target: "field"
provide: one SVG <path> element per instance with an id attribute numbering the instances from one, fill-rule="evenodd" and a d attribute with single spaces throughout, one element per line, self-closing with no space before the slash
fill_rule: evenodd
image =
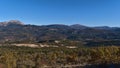
<path id="1" fill-rule="evenodd" d="M 116 64 L 120 63 L 120 47 L 115 46 L 99 47 L 86 47 L 76 48 L 72 48 L 58 47 L 60 48 L 52 47 L 35 48 L 27 47 L 10 46 L 1 46 L 0 49 L 0 66 L 1 66 L 0 68 L 61 68 L 68 67 L 68 68 L 73 66 L 74 67 L 80 66 L 83 67 L 87 65 L 91 65 L 106 64 L 112 64 L 110 63 Z"/>

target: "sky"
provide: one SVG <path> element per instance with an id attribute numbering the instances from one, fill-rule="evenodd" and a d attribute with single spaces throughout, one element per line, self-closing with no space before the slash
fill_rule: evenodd
<path id="1" fill-rule="evenodd" d="M 0 22 L 4 21 L 15 20 L 19 20 L 25 23 L 26 24 L 40 25 L 57 24 L 67 24 L 65 25 L 79 24 L 89 26 L 112 26 L 112 27 L 116 26 L 120 27 L 120 0 L 0 0 Z"/>

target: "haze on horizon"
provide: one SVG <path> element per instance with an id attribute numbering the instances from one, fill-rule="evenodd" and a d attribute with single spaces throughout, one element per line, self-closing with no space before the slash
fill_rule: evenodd
<path id="1" fill-rule="evenodd" d="M 43 25 L 52 24 L 65 24 L 69 25 L 74 24 L 80 24 L 88 26 L 110 26 L 114 27 L 115 26 L 120 27 L 120 8 L 120 0 L 0 0 L 0 10 L 1 8 L 0 15 L 0 22 L 4 21 L 13 20 L 19 20 L 27 24 Z"/>

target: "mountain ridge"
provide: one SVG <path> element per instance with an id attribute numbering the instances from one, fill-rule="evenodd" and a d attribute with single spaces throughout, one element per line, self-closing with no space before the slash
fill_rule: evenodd
<path id="1" fill-rule="evenodd" d="M 19 42 L 38 42 L 42 40 L 74 40 L 78 41 L 93 40 L 116 40 L 116 39 L 120 40 L 120 28 L 118 27 L 107 27 L 107 30 L 106 27 L 101 27 L 103 28 L 99 27 L 99 28 L 94 27 L 90 27 L 82 25 L 74 24 L 76 25 L 64 25 L 59 24 L 45 25 L 37 26 L 39 25 L 28 25 L 24 24 L 19 21 L 11 21 L 6 25 L 4 25 L 0 26 L 0 43 L 5 42 L 16 42 L 14 41 Z"/>
<path id="2" fill-rule="evenodd" d="M 67 26 L 77 29 L 79 29 L 81 26 L 82 29 L 87 28 L 94 28 L 101 29 L 114 28 L 120 28 L 120 27 L 116 27 L 104 26 L 92 26 L 92 27 L 79 24 L 66 25 L 64 24 L 49 24 L 47 25 L 33 25 L 36 26 Z M 0 26 L 6 26 L 10 24 L 14 24 L 13 25 L 15 24 L 20 25 L 32 25 L 30 24 L 25 24 L 22 22 L 18 20 L 10 20 L 8 21 L 0 22 Z M 76 27 L 77 28 L 75 28 L 75 27 Z"/>

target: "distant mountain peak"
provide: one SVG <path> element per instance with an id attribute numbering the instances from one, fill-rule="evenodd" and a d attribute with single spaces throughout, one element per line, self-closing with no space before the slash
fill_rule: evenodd
<path id="1" fill-rule="evenodd" d="M 13 25 L 24 25 L 21 21 L 17 20 L 9 20 L 11 21 L 0 22 L 0 26 L 4 26 Z"/>
<path id="2" fill-rule="evenodd" d="M 18 24 L 23 25 L 25 24 L 18 20 L 11 20 L 6 23 L 8 23 L 12 24 L 10 23 L 14 24 Z"/>
<path id="3" fill-rule="evenodd" d="M 85 29 L 89 27 L 82 25 L 78 24 L 74 24 L 70 26 L 71 28 L 78 29 Z"/>

